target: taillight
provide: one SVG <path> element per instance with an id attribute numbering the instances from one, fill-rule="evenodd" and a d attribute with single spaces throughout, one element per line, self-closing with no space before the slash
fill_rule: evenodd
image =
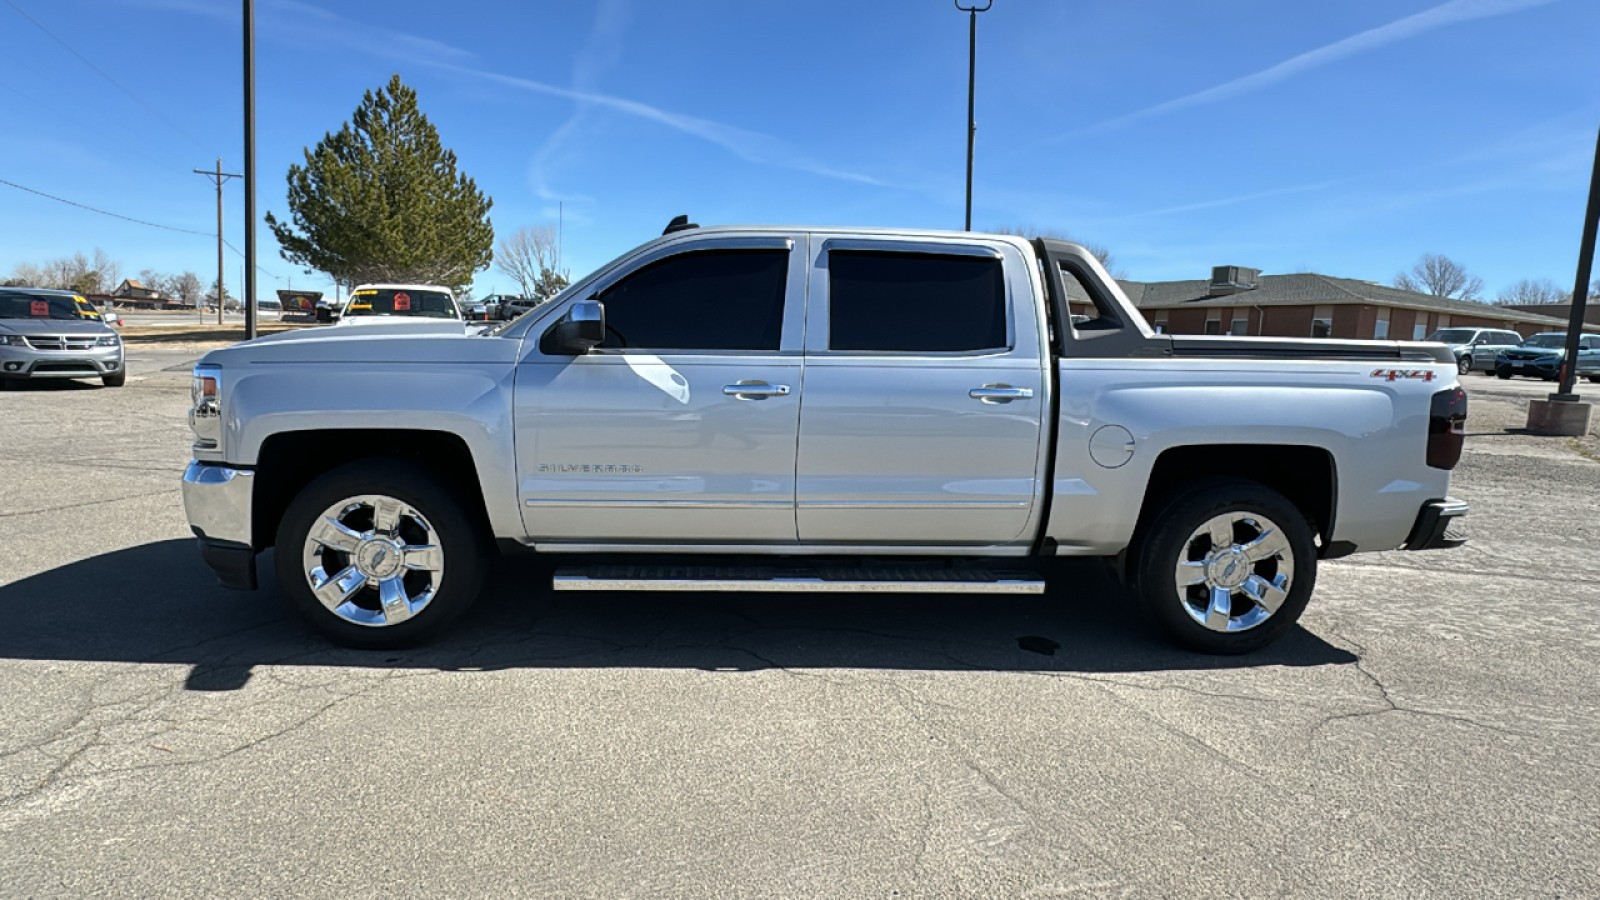
<path id="1" fill-rule="evenodd" d="M 1459 387 L 1432 394 L 1426 455 L 1427 465 L 1446 470 L 1453 469 L 1459 461 L 1464 443 L 1464 426 L 1467 415 L 1467 396 L 1464 389 Z"/>

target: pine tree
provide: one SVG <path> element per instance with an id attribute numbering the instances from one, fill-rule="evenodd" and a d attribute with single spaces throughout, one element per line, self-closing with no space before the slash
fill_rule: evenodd
<path id="1" fill-rule="evenodd" d="M 350 121 L 305 152 L 305 165 L 292 165 L 288 173 L 288 205 L 293 223 L 280 222 L 268 212 L 266 219 L 288 261 L 327 274 L 346 286 L 366 282 L 418 282 L 462 288 L 492 261 L 493 227 L 487 216 L 492 203 L 467 176 L 458 173 L 455 153 L 443 147 L 437 131 L 418 107 L 417 94 L 395 75 L 384 89 L 366 92 Z"/>

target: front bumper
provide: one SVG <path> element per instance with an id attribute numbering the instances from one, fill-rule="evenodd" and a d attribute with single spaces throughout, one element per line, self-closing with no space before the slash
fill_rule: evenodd
<path id="1" fill-rule="evenodd" d="M 0 377 L 16 379 L 83 378 L 105 377 L 122 371 L 125 364 L 123 347 L 120 343 L 115 346 L 68 350 L 36 349 L 32 347 L 8 344 L 0 345 Z"/>
<path id="2" fill-rule="evenodd" d="M 1496 368 L 1508 367 L 1513 375 L 1533 375 L 1541 377 L 1554 377 L 1558 372 L 1562 362 L 1562 358 L 1546 356 L 1527 359 L 1508 358 L 1503 356 L 1496 359 Z"/>
<path id="3" fill-rule="evenodd" d="M 1406 550 L 1448 549 L 1463 545 L 1467 540 L 1462 520 L 1470 511 L 1469 505 L 1464 501 L 1448 497 L 1442 500 L 1429 501 L 1423 505 L 1404 546 Z"/>
<path id="4" fill-rule="evenodd" d="M 183 476 L 182 491 L 187 517 L 192 530 L 200 540 L 202 557 L 218 576 L 222 586 L 242 590 L 256 589 L 255 551 L 252 539 L 252 497 L 254 485 L 254 471 L 191 461 Z"/>

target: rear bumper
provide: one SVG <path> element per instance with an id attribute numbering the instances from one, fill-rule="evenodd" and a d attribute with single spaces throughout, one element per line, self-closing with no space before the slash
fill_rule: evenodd
<path id="1" fill-rule="evenodd" d="M 1448 549 L 1463 545 L 1467 540 L 1462 520 L 1471 511 L 1467 502 L 1451 498 L 1427 502 L 1423 505 L 1404 546 L 1406 550 Z"/>

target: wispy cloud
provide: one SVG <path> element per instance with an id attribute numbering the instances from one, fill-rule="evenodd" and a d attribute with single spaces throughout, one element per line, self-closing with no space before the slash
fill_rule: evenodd
<path id="1" fill-rule="evenodd" d="M 1076 135 L 1104 132 L 1167 113 L 1213 103 L 1261 90 L 1317 68 L 1456 23 L 1517 13 L 1550 3 L 1556 0 L 1452 0 L 1437 6 L 1300 54 L 1257 72 L 1193 93 L 1104 121 L 1072 133 Z"/>
<path id="2" fill-rule="evenodd" d="M 673 112 L 652 105 L 600 92 L 594 86 L 601 72 L 621 57 L 621 35 L 627 20 L 624 2 L 602 3 L 585 52 L 578 55 L 573 89 L 489 70 L 471 64 L 478 56 L 464 48 L 343 17 L 302 0 L 276 0 L 261 7 L 262 26 L 304 42 L 307 38 L 382 58 L 391 58 L 524 91 L 573 100 L 588 109 L 603 109 L 651 122 L 710 143 L 746 161 L 852 183 L 882 187 L 894 186 L 882 179 L 819 162 L 781 139 L 735 126 Z M 225 21 L 239 21 L 239 15 L 210 0 L 120 0 L 127 5 L 180 12 Z M 570 119 L 552 139 L 557 147 L 575 131 L 579 124 Z M 565 199 L 552 194 L 544 199 Z"/>
<path id="3" fill-rule="evenodd" d="M 888 186 L 886 182 L 874 177 L 826 165 L 811 159 L 782 140 L 768 135 L 705 119 L 676 113 L 637 101 L 595 92 L 565 88 L 529 79 L 466 66 L 436 62 L 428 64 L 437 69 L 482 79 L 529 92 L 564 98 L 649 121 L 714 144 L 747 161 L 795 170 L 843 181 L 876 186 Z"/>

